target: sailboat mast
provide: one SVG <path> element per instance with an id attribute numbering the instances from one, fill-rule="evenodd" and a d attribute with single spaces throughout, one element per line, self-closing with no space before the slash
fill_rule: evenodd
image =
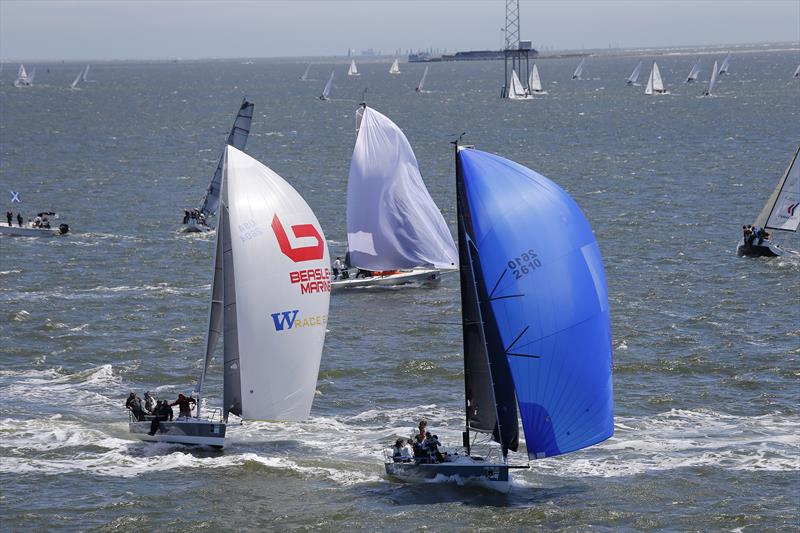
<path id="1" fill-rule="evenodd" d="M 456 180 L 458 236 L 459 267 L 462 272 L 469 261 L 467 250 L 466 237 L 466 231 L 463 221 L 463 208 L 461 200 L 463 193 L 463 179 L 458 159 L 459 144 L 457 140 L 453 142 Z M 469 405 L 469 391 L 467 377 L 468 365 L 465 351 L 464 360 L 464 364 L 465 378 L 464 382 L 465 420 L 465 430 L 463 434 L 463 444 L 466 448 L 467 456 L 471 454 L 470 428 Z M 466 332 L 463 325 L 465 309 L 462 304 L 462 336 L 466 339 Z M 464 292 L 461 286 L 463 283 L 463 273 L 459 278 L 460 291 Z M 464 342 L 463 346 L 466 351 L 466 342 Z"/>

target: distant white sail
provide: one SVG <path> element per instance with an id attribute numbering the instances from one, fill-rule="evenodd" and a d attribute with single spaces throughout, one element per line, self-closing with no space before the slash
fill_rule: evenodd
<path id="1" fill-rule="evenodd" d="M 392 74 L 400 74 L 399 63 L 398 59 L 395 59 L 390 68 L 389 73 Z"/>
<path id="2" fill-rule="evenodd" d="M 81 80 L 83 76 L 83 70 L 81 70 L 78 74 L 77 76 L 70 86 L 71 89 L 76 89 L 78 84 Z"/>
<path id="3" fill-rule="evenodd" d="M 83 72 L 81 77 L 83 82 L 87 82 L 88 80 L 88 76 L 90 68 L 90 66 L 91 65 L 87 64 L 84 71 Z"/>
<path id="4" fill-rule="evenodd" d="M 585 61 L 585 58 L 583 58 L 578 65 L 574 72 L 572 76 L 572 79 L 581 79 L 582 74 Z"/>
<path id="5" fill-rule="evenodd" d="M 700 58 L 698 58 L 691 69 L 685 81 L 686 83 L 690 83 L 696 81 L 699 75 L 700 71 Z"/>
<path id="6" fill-rule="evenodd" d="M 635 84 L 638 80 L 643 63 L 644 62 L 640 61 L 635 68 L 627 80 L 626 84 L 631 85 Z"/>
<path id="7" fill-rule="evenodd" d="M 225 393 L 224 408 L 235 407 L 231 412 L 249 420 L 296 421 L 308 418 L 315 394 L 321 357 L 328 319 L 330 291 L 330 259 L 325 237 L 314 213 L 296 190 L 271 169 L 234 147 L 226 146 L 222 203 L 224 295 Z M 229 382 L 229 376 L 235 373 L 239 380 Z"/>
<path id="8" fill-rule="evenodd" d="M 416 92 L 422 92 L 423 88 L 428 72 L 429 66 L 426 65 L 422 76 L 417 87 L 416 88 Z"/>
<path id="9" fill-rule="evenodd" d="M 653 64 L 645 91 L 645 95 L 660 94 L 668 94 L 664 87 L 663 81 L 657 64 L 654 60 Z"/>
<path id="10" fill-rule="evenodd" d="M 718 74 L 724 74 L 728 73 L 729 65 L 731 57 L 731 54 L 732 53 L 728 52 L 719 69 Z"/>
<path id="11" fill-rule="evenodd" d="M 512 73 L 507 96 L 509 99 L 516 100 L 529 99 L 530 97 L 527 93 L 518 76 L 515 70 L 512 69 Z"/>
<path id="12" fill-rule="evenodd" d="M 358 71 L 354 60 L 351 60 L 351 63 L 348 70 L 348 76 L 358 76 L 360 75 Z"/>
<path id="13" fill-rule="evenodd" d="M 17 78 L 13 84 L 15 87 L 19 87 L 30 86 L 32 83 L 32 76 L 29 77 L 23 64 L 21 64 L 19 68 Z"/>
<path id="14" fill-rule="evenodd" d="M 800 165 L 797 161 L 800 150 L 799 145 L 794 157 L 755 221 L 754 226 L 783 231 L 796 232 L 800 223 Z"/>
<path id="15" fill-rule="evenodd" d="M 307 81 L 311 66 L 311 64 L 308 64 L 306 69 L 305 72 L 301 75 L 300 80 L 305 81 Z"/>
<path id="16" fill-rule="evenodd" d="M 713 67 L 712 73 L 707 89 L 703 93 L 704 96 L 708 96 L 712 95 L 713 88 L 716 82 L 718 69 L 717 68 L 717 61 L 715 61 Z"/>
<path id="17" fill-rule="evenodd" d="M 332 84 L 334 79 L 334 71 L 332 71 L 326 84 L 319 98 L 322 100 L 328 100 L 332 88 Z"/>
<path id="18" fill-rule="evenodd" d="M 532 93 L 544 93 L 537 65 L 534 63 L 531 71 L 529 76 L 528 85 L 529 91 Z"/>
<path id="19" fill-rule="evenodd" d="M 800 78 L 800 65 L 798 65 L 798 66 L 794 72 L 793 77 L 796 78 Z"/>

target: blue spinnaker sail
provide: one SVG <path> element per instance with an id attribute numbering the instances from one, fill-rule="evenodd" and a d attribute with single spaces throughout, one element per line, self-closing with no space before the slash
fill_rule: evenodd
<path id="1" fill-rule="evenodd" d="M 599 249 L 588 221 L 572 198 L 556 184 L 528 168 L 498 156 L 472 149 L 460 149 L 459 156 L 475 244 L 485 285 L 513 380 L 530 459 L 553 456 L 581 449 L 609 438 L 613 433 L 613 399 L 610 319 L 605 273 Z"/>

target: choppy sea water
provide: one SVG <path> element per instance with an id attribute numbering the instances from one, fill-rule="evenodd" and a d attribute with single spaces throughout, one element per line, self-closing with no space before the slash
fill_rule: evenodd
<path id="1" fill-rule="evenodd" d="M 271 529 L 430 530 L 797 530 L 800 487 L 800 238 L 781 238 L 788 252 L 782 259 L 740 259 L 734 252 L 742 223 L 752 222 L 800 141 L 800 81 L 789 78 L 800 59 L 797 49 L 736 53 L 713 98 L 699 98 L 702 85 L 681 83 L 696 57 L 692 53 L 657 58 L 670 95 L 646 98 L 641 87 L 623 86 L 639 57 L 603 57 L 587 59 L 584 81 L 569 81 L 577 59 L 539 60 L 540 73 L 549 94 L 530 102 L 500 101 L 501 62 L 432 64 L 423 94 L 413 93 L 424 65 L 401 65 L 402 75 L 388 76 L 388 64 L 360 64 L 361 78 L 346 78 L 346 64 L 311 66 L 312 83 L 298 81 L 306 63 L 269 61 L 96 64 L 79 92 L 66 89 L 82 65 L 37 65 L 36 87 L 13 89 L 9 64 L 0 75 L 0 208 L 19 210 L 7 191 L 20 191 L 24 213 L 53 208 L 73 228 L 70 236 L 47 240 L 0 238 L 0 509 L 2 529 L 195 530 Z M 299 424 L 251 423 L 231 428 L 224 453 L 129 441 L 123 402 L 128 390 L 153 390 L 162 398 L 191 390 L 200 369 L 211 277 L 212 237 L 177 233 L 182 209 L 200 201 L 243 93 L 257 105 L 247 151 L 290 181 L 314 208 L 334 253 L 344 250 L 346 178 L 353 141 L 354 111 L 365 90 L 368 103 L 394 120 L 408 135 L 431 193 L 453 229 L 455 212 L 451 139 L 466 131 L 465 141 L 525 164 L 558 182 L 575 197 L 595 229 L 607 269 L 614 341 L 616 429 L 613 439 L 585 451 L 535 462 L 529 471 L 518 471 L 509 496 L 453 485 L 405 485 L 383 475 L 382 450 L 397 436 L 407 436 L 422 415 L 445 442 L 459 443 L 464 418 L 458 277 L 447 277 L 440 287 L 335 294 L 312 418 Z M 208 408 L 220 406 L 221 378 L 218 358 L 207 385 Z M 330 103 L 316 100 L 331 69 L 338 73 Z M 703 56 L 703 85 L 715 57 Z"/>

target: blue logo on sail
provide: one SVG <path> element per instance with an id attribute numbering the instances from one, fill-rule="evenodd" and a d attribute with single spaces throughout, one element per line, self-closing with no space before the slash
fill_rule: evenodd
<path id="1" fill-rule="evenodd" d="M 299 310 L 294 310 L 290 311 L 285 311 L 271 314 L 274 324 L 276 331 L 282 331 L 285 329 L 292 329 L 295 323 Z"/>

